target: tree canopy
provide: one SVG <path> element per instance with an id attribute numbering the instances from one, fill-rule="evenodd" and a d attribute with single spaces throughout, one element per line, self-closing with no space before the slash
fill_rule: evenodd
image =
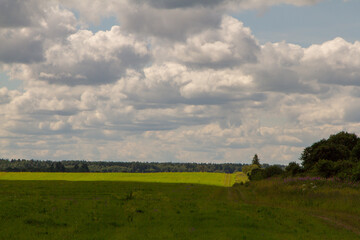
<path id="1" fill-rule="evenodd" d="M 354 160 L 360 158 L 360 143 L 359 139 L 355 134 L 342 131 L 334 135 L 332 135 L 327 139 L 323 139 L 313 144 L 309 147 L 305 148 L 300 158 L 305 169 L 308 170 L 315 166 L 315 165 L 320 159 L 332 161 L 334 162 L 343 160 L 350 159 L 350 156 L 353 156 Z"/>
<path id="2" fill-rule="evenodd" d="M 355 134 L 342 131 L 336 134 L 332 135 L 327 139 L 323 139 L 304 149 L 300 158 L 302 162 L 304 172 L 318 175 L 324 177 L 331 177 L 336 176 L 345 179 L 360 180 L 360 178 L 355 177 L 360 175 L 360 172 L 356 172 L 360 167 L 360 138 Z M 298 167 L 293 164 L 287 168 L 290 171 Z M 298 173 L 298 169 L 294 171 Z"/>

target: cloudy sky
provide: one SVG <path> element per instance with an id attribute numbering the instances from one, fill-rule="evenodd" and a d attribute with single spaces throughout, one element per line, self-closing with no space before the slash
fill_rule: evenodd
<path id="1" fill-rule="evenodd" d="M 231 162 L 249 163 L 256 152 L 262 162 L 286 164 L 291 161 L 297 161 L 303 148 L 320 139 L 343 130 L 360 134 L 360 1 L 354 0 L 122 0 L 0 0 L 0 158 L 52 159 L 53 160 L 74 159 L 114 161 Z"/>

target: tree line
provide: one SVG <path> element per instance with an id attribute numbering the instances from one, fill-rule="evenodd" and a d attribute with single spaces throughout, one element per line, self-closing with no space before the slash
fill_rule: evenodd
<path id="1" fill-rule="evenodd" d="M 242 171 L 243 164 L 239 163 L 223 163 L 219 164 L 205 163 L 175 163 L 169 162 L 165 163 L 151 162 L 115 162 L 93 161 L 67 160 L 60 161 L 40 160 L 10 159 L 0 159 L 0 171 L 7 172 L 120 172 L 139 173 L 162 172 L 209 172 L 230 173 Z"/>
<path id="2" fill-rule="evenodd" d="M 342 131 L 336 134 L 330 135 L 328 139 L 322 139 L 319 141 L 304 149 L 299 159 L 302 163 L 291 162 L 284 168 L 275 165 L 266 167 L 262 166 L 259 161 L 258 156 L 255 154 L 251 165 L 243 166 L 243 172 L 248 175 L 250 180 L 259 180 L 279 175 L 284 177 L 295 176 L 317 176 L 325 178 L 336 178 L 341 180 L 354 181 L 360 181 L 360 138 L 355 134 Z"/>
<path id="3" fill-rule="evenodd" d="M 251 164 L 231 163 L 213 164 L 215 163 L 178 163 L 168 162 L 164 163 L 152 162 L 114 162 L 67 160 L 62 161 L 13 159 L 0 159 L 0 171 L 11 172 L 122 172 L 139 173 L 162 172 L 215 172 L 224 173 L 243 172 L 248 175 L 250 180 L 255 180 L 267 178 L 275 176 L 318 176 L 326 178 L 335 177 L 343 180 L 360 181 L 360 138 L 355 134 L 342 131 L 336 134 L 332 135 L 327 139 L 323 139 L 304 149 L 299 159 L 302 163 L 290 162 L 287 166 L 281 165 L 277 165 L 261 164 L 258 155 L 255 154 Z"/>

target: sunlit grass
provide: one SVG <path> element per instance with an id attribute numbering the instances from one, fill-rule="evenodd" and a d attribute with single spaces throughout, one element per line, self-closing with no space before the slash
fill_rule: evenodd
<path id="1" fill-rule="evenodd" d="M 138 182 L 170 183 L 188 183 L 230 187 L 237 181 L 246 181 L 246 176 L 241 173 L 228 174 L 220 173 L 196 172 L 181 172 L 143 173 L 55 173 L 43 172 L 39 173 L 25 172 L 9 172 L 5 173 L 3 171 L 0 175 L 0 180 L 51 180 L 74 181 L 115 181 Z"/>

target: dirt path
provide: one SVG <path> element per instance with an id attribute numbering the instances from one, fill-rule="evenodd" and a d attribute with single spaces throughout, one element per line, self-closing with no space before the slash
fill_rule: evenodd
<path id="1" fill-rule="evenodd" d="M 231 174 L 225 174 L 224 177 L 224 186 L 227 187 L 231 187 L 231 176 L 232 178 Z"/>
<path id="2" fill-rule="evenodd" d="M 319 218 L 323 220 L 329 224 L 339 228 L 342 228 L 352 232 L 360 236 L 360 229 L 357 228 L 337 219 L 336 220 L 332 218 L 326 216 L 318 215 L 311 215 L 318 218 Z"/>

